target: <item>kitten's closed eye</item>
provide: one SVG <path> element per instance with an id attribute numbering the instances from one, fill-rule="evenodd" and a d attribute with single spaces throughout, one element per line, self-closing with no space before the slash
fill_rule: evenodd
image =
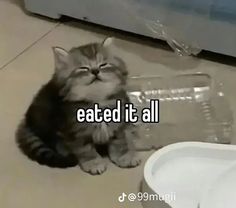
<path id="1" fill-rule="evenodd" d="M 80 67 L 76 69 L 75 68 L 75 73 L 84 72 L 86 72 L 90 70 L 91 69 L 87 66 L 82 66 Z"/>
<path id="2" fill-rule="evenodd" d="M 103 63 L 99 65 L 99 68 L 103 69 L 104 68 L 111 67 L 111 64 L 107 63 Z"/>

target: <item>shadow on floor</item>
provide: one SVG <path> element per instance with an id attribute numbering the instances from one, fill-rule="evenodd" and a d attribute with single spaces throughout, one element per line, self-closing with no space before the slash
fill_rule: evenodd
<path id="1" fill-rule="evenodd" d="M 20 7 L 23 12 L 27 15 L 32 17 L 39 18 L 46 21 L 53 22 L 58 22 L 58 20 L 52 19 L 48 17 L 42 16 L 38 14 L 34 14 L 30 12 L 25 9 L 24 0 L 7 0 L 10 4 L 14 4 Z"/>
<path id="2" fill-rule="evenodd" d="M 18 6 L 22 9 L 24 9 L 24 0 L 8 0 L 9 3 L 14 4 Z"/>

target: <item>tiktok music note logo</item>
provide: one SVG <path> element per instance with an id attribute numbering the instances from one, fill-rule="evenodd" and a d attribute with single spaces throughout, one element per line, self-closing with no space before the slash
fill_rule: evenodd
<path id="1" fill-rule="evenodd" d="M 118 201 L 121 203 L 122 203 L 126 200 L 124 199 L 128 196 L 124 193 L 123 193 L 118 197 Z"/>

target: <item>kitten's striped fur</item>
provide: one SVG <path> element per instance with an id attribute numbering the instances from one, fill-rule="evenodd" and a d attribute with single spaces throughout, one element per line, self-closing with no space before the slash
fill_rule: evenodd
<path id="1" fill-rule="evenodd" d="M 76 166 L 78 163 L 77 158 L 73 155 L 67 155 L 67 156 L 59 154 L 54 150 L 47 145 L 44 141 L 33 133 L 31 129 L 27 126 L 25 121 L 22 121 L 22 122 L 19 127 L 17 134 L 17 140 L 20 148 L 23 152 L 25 154 L 31 159 L 38 162 L 39 164 L 46 165 L 53 167 L 63 168 L 72 167 Z"/>
<path id="2" fill-rule="evenodd" d="M 52 78 L 38 93 L 34 99 L 17 131 L 17 142 L 23 153 L 33 160 L 43 165 L 60 168 L 72 167 L 78 164 L 85 171 L 91 174 L 100 174 L 106 170 L 106 165 L 100 155 L 98 150 L 101 145 L 107 148 L 110 159 L 116 164 L 121 167 L 134 167 L 141 162 L 136 156 L 131 140 L 126 137 L 126 132 L 129 131 L 129 125 L 125 123 L 100 123 L 102 124 L 78 123 L 76 120 L 76 112 L 78 108 L 91 108 L 95 102 L 105 108 L 109 107 L 113 109 L 116 105 L 116 99 L 120 99 L 124 103 L 129 102 L 125 89 L 126 83 L 127 71 L 123 62 L 110 54 L 107 44 L 108 39 L 101 44 L 94 43 L 72 49 L 68 52 L 61 48 L 54 48 L 55 60 L 55 72 Z"/>

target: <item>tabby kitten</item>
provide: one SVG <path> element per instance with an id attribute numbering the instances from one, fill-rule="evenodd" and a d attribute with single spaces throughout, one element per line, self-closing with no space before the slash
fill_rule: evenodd
<path id="1" fill-rule="evenodd" d="M 110 160 L 118 166 L 123 168 L 134 167 L 140 164 L 140 160 L 137 156 L 133 143 L 133 129 L 131 125 L 124 122 L 118 123 L 80 123 L 76 121 L 76 113 L 77 109 L 82 108 L 86 109 L 92 107 L 94 103 L 98 103 L 100 108 L 115 108 L 117 98 L 124 103 L 130 102 L 125 90 L 126 86 L 127 72 L 125 65 L 122 60 L 112 55 L 109 49 L 112 41 L 112 38 L 108 38 L 102 43 L 94 43 L 74 48 L 68 51 L 58 47 L 53 48 L 55 60 L 55 72 L 51 79 L 38 93 L 27 111 L 24 119 L 19 126 L 16 137 L 19 148 L 31 159 L 41 164 L 51 167 L 63 168 L 72 167 L 78 165 L 86 172 L 94 175 L 103 173 L 108 168 L 103 158 L 99 153 L 99 147 L 105 147 Z"/>

